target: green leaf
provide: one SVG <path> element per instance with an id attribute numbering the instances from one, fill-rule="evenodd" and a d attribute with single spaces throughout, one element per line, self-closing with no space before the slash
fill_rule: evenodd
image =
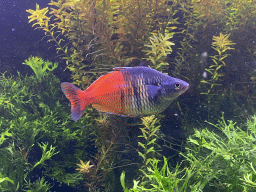
<path id="1" fill-rule="evenodd" d="M 205 80 L 202 80 L 199 82 L 209 84 L 211 83 Z"/>
<path id="2" fill-rule="evenodd" d="M 120 179 L 121 185 L 123 188 L 124 190 L 125 188 L 125 174 L 124 170 L 121 174 Z"/>
<path id="3" fill-rule="evenodd" d="M 198 141 L 194 139 L 190 138 L 189 137 L 189 142 L 193 143 L 197 145 L 199 145 Z"/>
<path id="4" fill-rule="evenodd" d="M 51 145 L 49 150 L 47 152 L 48 143 L 41 143 L 43 144 L 38 143 L 38 144 L 42 150 L 42 156 L 40 160 L 41 161 L 39 161 L 33 166 L 32 170 L 39 165 L 45 163 L 43 162 L 49 159 L 54 155 L 60 152 L 56 152 L 55 154 L 55 151 L 56 147 L 52 147 L 52 145 Z"/>
<path id="5" fill-rule="evenodd" d="M 154 144 L 157 139 L 155 137 L 154 139 L 150 141 L 147 145 Z"/>
<path id="6" fill-rule="evenodd" d="M 138 152 L 139 156 L 140 156 L 144 159 L 145 159 L 145 155 L 140 152 Z"/>
<path id="7" fill-rule="evenodd" d="M 133 189 L 137 189 L 139 182 L 140 181 L 133 180 L 134 186 L 133 184 Z"/>
<path id="8" fill-rule="evenodd" d="M 0 178 L 0 184 L 5 181 L 9 181 L 10 183 L 14 184 L 14 181 L 9 178 L 10 177 L 6 177 L 4 178 Z"/>
<path id="9" fill-rule="evenodd" d="M 138 142 L 138 146 L 139 145 L 145 149 L 145 144 L 144 144 L 140 142 Z"/>
<path id="10" fill-rule="evenodd" d="M 154 147 L 149 147 L 151 148 L 147 149 L 146 154 L 150 153 L 151 152 L 155 152 Z"/>

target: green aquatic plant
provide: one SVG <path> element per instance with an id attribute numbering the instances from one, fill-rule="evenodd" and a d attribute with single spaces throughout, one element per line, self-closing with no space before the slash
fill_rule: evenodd
<path id="1" fill-rule="evenodd" d="M 240 0 L 225 1 L 219 0 L 207 0 L 195 1 L 191 0 L 189 3 L 192 5 L 194 14 L 198 15 L 198 17 L 200 20 L 201 24 L 205 29 L 211 25 L 222 25 L 225 31 L 226 32 L 230 33 L 232 31 L 242 29 L 247 25 L 250 23 L 252 25 L 256 25 L 251 21 L 255 20 L 255 14 L 256 6 L 253 1 L 249 0 L 242 1 Z"/>
<path id="2" fill-rule="evenodd" d="M 57 54 L 61 49 L 63 55 L 64 53 L 67 59 L 69 58 L 69 57 L 67 53 L 67 47 L 61 45 L 61 42 L 65 40 L 61 39 L 60 40 L 54 31 L 55 26 L 56 27 L 54 24 L 50 24 L 50 17 L 47 16 L 47 15 L 49 11 L 48 7 L 41 9 L 40 10 L 40 6 L 37 4 L 36 5 L 36 10 L 30 10 L 32 9 L 26 10 L 26 11 L 32 15 L 28 16 L 29 22 L 35 22 L 32 26 L 32 27 L 37 26 L 35 27 L 41 29 L 45 32 L 45 36 L 51 38 L 47 41 L 49 42 L 54 41 L 57 45 Z"/>
<path id="3" fill-rule="evenodd" d="M 185 148 L 180 154 L 184 157 L 183 161 L 179 163 L 174 167 L 169 166 L 168 163 L 167 158 L 164 157 L 163 163 L 157 159 L 152 159 L 145 170 L 142 170 L 144 181 L 139 178 L 134 180 L 132 188 L 128 188 L 125 183 L 125 172 L 121 173 L 120 180 L 121 184 L 125 192 L 159 191 L 172 192 L 177 192 L 214 191 L 254 191 L 256 187 L 256 173 L 255 169 L 256 165 L 255 147 L 256 125 L 256 116 L 251 117 L 243 127 L 238 126 L 231 120 L 225 121 L 223 115 L 218 124 L 209 123 L 209 126 L 213 126 L 215 129 L 210 131 L 208 126 L 202 129 L 195 129 L 195 133 L 187 139 L 188 143 Z"/>
<path id="4" fill-rule="evenodd" d="M 85 182 L 86 187 L 90 190 L 95 191 L 115 191 L 118 184 L 115 180 L 114 169 L 117 169 L 116 164 L 119 164 L 119 167 L 123 167 L 121 162 L 119 162 L 119 155 L 123 152 L 116 149 L 123 144 L 122 143 L 123 141 L 125 145 L 127 135 L 126 126 L 127 118 L 122 118 L 106 114 L 101 114 L 96 120 L 94 129 L 91 135 L 93 138 L 94 145 L 97 149 L 94 155 L 86 164 L 80 161 L 81 164 L 78 164 L 77 170 L 83 175 Z"/>
<path id="5" fill-rule="evenodd" d="M 120 0 L 115 1 L 105 0 L 94 1 L 80 0 L 59 0 L 50 2 L 48 7 L 40 9 L 39 5 L 36 5 L 36 10 L 26 10 L 30 14 L 28 18 L 33 27 L 41 29 L 45 32 L 45 36 L 49 37 L 49 41 L 54 41 L 57 45 L 57 50 L 58 54 L 63 54 L 63 59 L 67 60 L 67 67 L 72 73 L 72 77 L 76 84 L 86 87 L 90 82 L 85 81 L 91 78 L 84 78 L 84 73 L 92 78 L 94 73 L 104 73 L 111 68 L 118 66 L 127 66 L 130 62 L 138 60 L 145 57 L 144 53 L 142 52 L 145 42 L 149 40 L 151 33 L 159 30 L 163 34 L 174 28 L 171 24 L 176 25 L 178 19 L 173 17 L 177 14 L 178 1 L 173 1 L 172 5 L 168 5 L 165 0 L 154 0 L 150 2 L 145 0 L 141 1 L 131 0 L 125 2 Z"/>
<path id="6" fill-rule="evenodd" d="M 219 93 L 221 92 L 219 91 L 223 91 L 223 87 L 221 83 L 223 81 L 222 77 L 224 76 L 224 73 L 222 73 L 222 69 L 225 65 L 225 60 L 230 54 L 227 53 L 228 49 L 229 50 L 235 49 L 231 47 L 235 44 L 229 39 L 230 34 L 224 35 L 221 32 L 219 36 L 213 36 L 212 48 L 218 53 L 218 54 L 211 56 L 212 60 L 212 64 L 207 68 L 205 70 L 209 75 L 210 76 L 205 79 L 201 80 L 203 90 L 207 90 L 200 93 L 207 96 L 207 110 L 208 115 L 207 119 L 209 122 L 210 118 L 215 118 L 216 110 L 217 112 L 221 111 L 217 108 L 218 106 L 215 102 L 217 97 L 220 97 L 224 95 Z M 222 99 L 218 99 L 219 101 Z M 215 115 L 214 113 L 215 110 Z"/>
<path id="7" fill-rule="evenodd" d="M 150 44 L 145 44 L 144 46 L 149 48 L 148 50 L 146 49 L 143 51 L 146 52 L 147 57 L 143 58 L 152 63 L 152 66 L 154 69 L 161 70 L 162 67 L 168 65 L 167 61 L 166 63 L 166 58 L 169 53 L 170 55 L 172 51 L 172 47 L 171 46 L 175 45 L 174 43 L 170 41 L 174 33 L 169 33 L 171 34 L 165 33 L 165 35 L 164 35 L 159 32 L 158 33 L 157 35 L 153 34 L 152 37 L 149 37 Z"/>
<path id="8" fill-rule="evenodd" d="M 251 161 L 250 165 L 251 171 L 248 173 L 243 175 L 245 176 L 242 179 L 241 177 L 241 182 L 242 180 L 245 186 L 244 188 L 246 191 L 247 186 L 251 187 L 252 188 L 256 188 L 256 178 L 255 180 L 256 172 L 255 167 Z"/>
<path id="9" fill-rule="evenodd" d="M 52 71 L 58 67 L 58 63 L 53 63 L 49 61 L 45 61 L 41 58 L 32 56 L 26 60 L 22 63 L 31 67 L 36 76 L 39 81 L 42 81 L 42 78 L 46 75 L 47 71 Z"/>
<path id="10" fill-rule="evenodd" d="M 251 181 L 255 182 L 255 176 L 251 166 L 255 166 L 256 161 L 255 152 L 255 138 L 256 134 L 255 130 L 256 120 L 255 116 L 247 121 L 245 128 L 240 128 L 231 120 L 227 122 L 222 118 L 217 125 L 209 123 L 217 129 L 214 131 L 210 131 L 206 128 L 200 130 L 196 129 L 195 134 L 188 138 L 189 145 L 186 150 L 186 153 L 181 153 L 189 163 L 190 166 L 195 166 L 196 172 L 192 178 L 202 183 L 206 183 L 204 190 L 211 191 L 246 191 L 255 190 L 255 186 L 249 184 Z"/>
<path id="11" fill-rule="evenodd" d="M 49 192 L 52 187 L 51 184 L 50 184 L 46 181 L 44 177 L 43 177 L 41 178 L 40 178 L 34 182 L 32 184 L 30 181 L 26 181 L 26 189 L 23 191 L 30 192 Z"/>
<path id="12" fill-rule="evenodd" d="M 126 188 L 125 181 L 125 172 L 122 172 L 120 179 L 121 184 L 124 190 L 124 192 L 140 192 L 149 191 L 156 192 L 160 191 L 167 192 L 174 192 L 195 191 L 199 191 L 203 188 L 201 183 L 199 182 L 195 184 L 191 183 L 190 179 L 193 175 L 195 171 L 193 168 L 182 168 L 180 167 L 182 166 L 177 164 L 175 168 L 173 168 L 169 167 L 167 158 L 163 156 L 163 165 L 159 166 L 160 162 L 159 160 L 155 159 L 154 160 L 150 162 L 150 166 L 147 169 L 147 171 L 143 171 L 144 177 L 147 178 L 146 181 L 142 181 L 142 182 L 134 180 L 133 183 L 133 187 L 129 189 L 130 188 Z"/>
<path id="13" fill-rule="evenodd" d="M 183 168 L 183 164 L 181 165 L 177 164 L 176 167 L 169 167 L 168 161 L 166 157 L 163 157 L 163 161 L 160 160 L 161 156 L 159 153 L 159 147 L 158 140 L 161 138 L 160 131 L 159 119 L 154 116 L 144 117 L 142 119 L 142 123 L 143 127 L 140 128 L 142 135 L 137 136 L 142 139 L 138 143 L 142 150 L 138 150 L 138 154 L 143 160 L 140 170 L 140 174 L 137 179 L 133 180 L 133 185 L 131 188 L 127 188 L 125 182 L 125 171 L 123 171 L 120 177 L 120 181 L 124 191 L 127 192 L 131 191 L 135 192 L 150 191 L 180 191 L 180 192 L 189 190 L 190 180 L 194 172 L 194 168 Z M 200 182 L 194 189 L 195 191 L 201 187 Z"/>
<path id="14" fill-rule="evenodd" d="M 27 176 L 32 172 L 34 168 L 40 165 L 41 167 L 45 160 L 49 159 L 57 153 L 54 153 L 54 147 L 48 151 L 46 148 L 48 144 L 44 144 L 40 146 L 43 151 L 42 155 L 41 160 L 37 162 L 32 166 L 28 161 L 28 152 L 25 152 L 23 148 L 15 149 L 15 143 L 13 143 L 12 146 L 4 147 L 1 146 L 0 150 L 1 158 L 2 156 L 0 165 L 1 169 L 0 176 L 0 187 L 1 191 L 19 191 L 21 190 L 30 191 L 26 189 L 30 189 L 33 184 L 34 191 L 47 191 L 51 188 L 50 185 L 45 182 L 43 178 L 39 179 L 32 183 L 29 180 L 28 184 L 24 184 L 29 177 Z"/>
<path id="15" fill-rule="evenodd" d="M 211 75 L 209 80 L 201 80 L 201 83 L 208 85 L 208 89 L 207 92 L 202 92 L 201 94 L 213 95 L 216 94 L 216 90 L 214 94 L 213 90 L 216 86 L 220 86 L 221 84 L 217 83 L 221 81 L 221 77 L 225 75 L 221 73 L 220 74 L 221 68 L 225 66 L 225 62 L 224 59 L 230 55 L 226 53 L 228 51 L 226 50 L 231 50 L 235 48 L 230 47 L 234 45 L 231 40 L 228 39 L 230 35 L 231 34 L 223 35 L 221 32 L 219 36 L 213 36 L 212 48 L 216 51 L 217 51 L 218 54 L 211 56 L 213 63 L 208 69 L 204 69 Z"/>
<path id="16" fill-rule="evenodd" d="M 52 147 L 51 145 L 49 150 L 47 150 L 48 144 L 49 143 L 44 143 L 40 144 L 38 143 L 39 146 L 42 150 L 42 156 L 40 160 L 32 167 L 30 171 L 31 171 L 37 167 L 38 165 L 42 164 L 47 160 L 51 158 L 52 156 L 57 154 L 58 153 L 60 152 L 55 152 L 56 147 Z"/>
<path id="17" fill-rule="evenodd" d="M 138 142 L 138 145 L 142 147 L 142 152 L 139 151 L 138 154 L 142 157 L 144 162 L 143 165 L 142 169 L 145 169 L 151 161 L 159 155 L 156 148 L 157 148 L 157 143 L 158 135 L 157 135 L 159 131 L 161 125 L 158 125 L 160 120 L 153 115 L 152 116 L 144 117 L 142 119 L 142 124 L 145 126 L 140 128 L 142 135 L 137 136 L 144 139 L 140 142 Z"/>
<path id="18" fill-rule="evenodd" d="M 138 151 L 138 154 L 144 159 L 142 166 L 140 170 L 141 174 L 138 179 L 133 180 L 133 185 L 131 188 L 127 188 L 125 182 L 125 172 L 122 172 L 120 179 L 121 184 L 125 192 L 137 192 L 150 191 L 155 192 L 159 191 L 170 192 L 196 191 L 200 191 L 204 187 L 206 183 L 201 183 L 201 181 L 195 181 L 191 179 L 196 171 L 194 166 L 189 167 L 183 166 L 187 163 L 185 162 L 178 164 L 174 167 L 170 166 L 166 157 L 163 157 L 163 161 L 160 160 L 160 156 L 157 151 L 158 146 L 157 141 L 160 137 L 157 132 L 159 132 L 160 125 L 157 125 L 159 120 L 153 116 L 148 117 L 144 117 L 142 120 L 142 124 L 145 126 L 141 128 L 142 133 L 139 137 L 143 138 L 143 142 L 138 142 L 139 146 L 143 148 L 142 152 Z"/>
<path id="19" fill-rule="evenodd" d="M 23 190 L 27 189 L 30 181 L 32 190 L 41 184 L 47 187 L 50 180 L 66 185 L 83 187 L 82 183 L 80 183 L 83 179 L 81 175 L 75 172 L 76 164 L 80 159 L 83 160 L 87 153 L 87 140 L 90 130 L 93 126 L 90 119 L 92 119 L 89 112 L 82 118 L 80 122 L 73 122 L 70 118 L 70 110 L 64 98 L 59 97 L 61 90 L 59 84 L 59 80 L 51 73 L 46 73 L 42 78 L 40 83 L 35 76 L 23 77 L 19 73 L 17 77 L 6 77 L 4 73 L 0 78 L 0 89 L 2 90 L 0 98 L 5 101 L 0 103 L 0 144 L 0 157 L 1 191 L 13 189 Z M 36 179 L 31 177 L 38 174 L 40 179 L 45 178 L 45 183 L 41 180 L 37 182 Z"/>
<path id="20" fill-rule="evenodd" d="M 175 32 L 174 36 L 172 40 L 177 46 L 173 51 L 173 53 L 169 56 L 167 60 L 169 64 L 169 69 L 168 71 L 171 76 L 182 79 L 189 82 L 190 86 L 184 97 L 180 97 L 176 100 L 174 102 L 172 106 L 172 111 L 176 111 L 178 115 L 178 120 L 181 121 L 183 129 L 192 130 L 186 128 L 193 127 L 193 120 L 201 117 L 194 113 L 197 109 L 200 99 L 195 99 L 199 93 L 200 90 L 197 87 L 200 82 L 200 77 L 203 71 L 202 67 L 200 63 L 200 57 L 198 57 L 198 40 L 196 34 L 198 27 L 198 20 L 197 15 L 194 14 L 192 5 L 190 1 L 186 1 L 186 4 L 183 0 L 178 8 L 178 9 L 183 21 L 178 26 Z"/>
<path id="21" fill-rule="evenodd" d="M 197 30 L 197 16 L 190 10 L 194 10 L 193 9 L 190 2 L 186 3 L 188 4 L 185 3 L 184 2 L 182 6 L 178 7 L 182 14 L 182 19 L 184 20 L 184 24 L 179 27 L 177 32 L 175 34 L 175 38 L 179 38 L 182 40 L 177 43 L 180 43 L 180 48 L 179 46 L 176 52 L 176 54 L 177 54 L 174 59 L 171 63 L 172 64 L 174 69 L 172 73 L 175 77 L 180 78 L 184 78 L 191 81 L 191 80 L 196 78 L 192 78 L 192 77 L 197 75 L 198 69 L 198 65 L 196 65 L 197 61 L 195 55 L 197 54 L 196 52 L 196 48 L 193 44 L 193 42 L 197 42 L 198 41 L 195 35 Z"/>

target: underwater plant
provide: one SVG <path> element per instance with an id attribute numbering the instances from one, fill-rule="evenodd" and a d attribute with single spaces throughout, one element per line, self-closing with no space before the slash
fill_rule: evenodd
<path id="1" fill-rule="evenodd" d="M 87 139 L 89 136 L 89 131 L 93 126 L 90 119 L 92 119 L 88 114 L 83 117 L 80 122 L 72 122 L 69 116 L 69 111 L 63 99 L 59 97 L 61 89 L 56 89 L 59 85 L 59 81 L 50 71 L 45 71 L 40 83 L 35 75 L 22 77 L 18 72 L 18 77 L 6 77 L 4 73 L 0 78 L 0 88 L 2 91 L 0 97 L 0 112 L 1 116 L 0 121 L 0 154 L 0 182 L 0 191 L 6 191 L 15 190 L 34 191 L 39 190 L 48 192 L 50 188 L 54 187 L 53 182 L 67 186 L 79 187 L 79 183 L 83 178 L 75 171 L 77 161 L 83 160 L 87 153 Z M 81 190 L 84 185 L 80 184 Z"/>
<path id="2" fill-rule="evenodd" d="M 165 35 L 158 33 L 156 36 L 154 33 L 152 37 L 149 37 L 150 44 L 146 44 L 143 46 L 150 48 L 149 50 L 146 49 L 142 51 L 146 52 L 146 58 L 143 58 L 151 63 L 153 68 L 161 71 L 161 69 L 163 66 L 170 65 L 166 62 L 166 58 L 168 54 L 171 54 L 172 50 L 171 46 L 175 44 L 169 40 L 171 39 L 174 33 L 169 33 L 171 34 L 165 33 Z"/>
<path id="3" fill-rule="evenodd" d="M 158 137 L 157 133 L 159 130 L 161 125 L 156 125 L 159 124 L 159 120 L 153 115 L 152 116 L 144 117 L 142 119 L 142 124 L 145 126 L 140 128 L 142 135 L 140 135 L 137 137 L 143 138 L 144 141 L 138 142 L 138 145 L 142 147 L 144 151 L 140 152 L 139 150 L 138 154 L 142 157 L 144 162 L 143 165 L 142 169 L 147 169 L 145 168 L 149 166 L 148 165 L 152 160 L 158 158 L 156 157 L 160 155 L 157 151 L 157 141 Z"/>
<path id="4" fill-rule="evenodd" d="M 207 28 L 209 25 L 222 26 L 224 32 L 229 33 L 232 31 L 241 29 L 250 23 L 254 25 L 256 25 L 252 22 L 255 18 L 255 11 L 256 7 L 252 0 L 248 0 L 242 1 L 238 0 L 228 1 L 227 2 L 220 0 L 204 0 L 200 1 L 190 1 L 193 7 L 194 13 L 197 14 L 201 21 L 201 24 L 204 25 L 204 28 Z"/>
<path id="5" fill-rule="evenodd" d="M 134 179 L 132 187 L 127 188 L 125 183 L 125 172 L 122 172 L 120 179 L 121 184 L 125 192 L 159 191 L 174 192 L 182 192 L 207 191 L 211 192 L 216 191 L 254 191 L 256 187 L 256 176 L 255 165 L 256 161 L 255 152 L 255 135 L 256 117 L 254 116 L 247 120 L 245 125 L 246 131 L 236 125 L 232 120 L 228 121 L 225 120 L 223 115 L 218 124 L 209 123 L 209 125 L 217 128 L 213 131 L 209 131 L 207 127 L 200 129 L 195 129 L 195 133 L 187 139 L 188 144 L 180 154 L 184 157 L 183 161 L 179 163 L 174 167 L 169 166 L 167 158 L 164 157 L 163 162 L 155 158 L 149 163 L 146 170 L 141 170 L 143 174 L 142 178 Z"/>
<path id="6" fill-rule="evenodd" d="M 119 191 L 119 183 L 116 182 L 116 177 L 114 173 L 117 169 L 127 165 L 123 159 L 124 163 L 120 162 L 120 154 L 124 153 L 122 149 L 123 145 L 127 144 L 127 132 L 126 128 L 127 124 L 127 118 L 122 118 L 111 115 L 105 114 L 101 114 L 96 120 L 94 129 L 91 133 L 93 144 L 95 151 L 93 155 L 86 157 L 90 159 L 87 163 L 79 162 L 82 164 L 77 164 L 78 166 L 77 170 L 82 174 L 85 182 L 85 186 L 90 190 L 95 191 Z M 118 164 L 120 166 L 115 166 Z"/>
<path id="7" fill-rule="evenodd" d="M 185 153 L 181 153 L 189 163 L 191 167 L 195 165 L 196 171 L 192 179 L 202 182 L 200 183 L 206 183 L 204 189 L 208 191 L 246 191 L 255 190 L 255 186 L 250 185 L 250 180 L 255 180 L 254 174 L 252 170 L 252 166 L 255 166 L 255 136 L 255 125 L 256 119 L 254 115 L 251 119 L 248 119 L 244 130 L 236 125 L 236 123 L 231 120 L 226 122 L 223 116 L 217 125 L 209 123 L 216 128 L 215 131 L 210 131 L 206 128 L 201 130 L 196 129 L 194 135 L 188 138 L 189 145 Z M 248 175 L 251 175 L 250 179 L 248 181 Z"/>
<path id="8" fill-rule="evenodd" d="M 219 36 L 213 36 L 212 48 L 219 54 L 212 56 L 211 56 L 213 63 L 208 69 L 204 69 L 211 75 L 209 80 L 201 80 L 201 83 L 208 85 L 208 89 L 207 92 L 202 92 L 201 94 L 213 95 L 215 94 L 217 95 L 216 90 L 215 93 L 213 91 L 215 87 L 215 86 L 219 86 L 222 85 L 217 82 L 221 81 L 220 77 L 224 76 L 224 74 L 218 72 L 225 66 L 225 62 L 224 59 L 230 55 L 226 53 L 228 51 L 226 50 L 231 50 L 235 48 L 230 47 L 236 43 L 233 43 L 228 39 L 230 35 L 231 34 L 223 35 L 221 32 Z"/>
<path id="9" fill-rule="evenodd" d="M 55 153 L 55 147 L 50 146 L 50 150 L 47 149 L 48 144 L 42 143 L 42 145 L 39 145 L 42 150 L 42 155 L 40 160 L 33 165 L 28 162 L 28 151 L 24 151 L 24 148 L 15 149 L 15 143 L 12 143 L 12 145 L 3 147 L 3 142 L 5 146 L 9 139 L 14 137 L 10 134 L 7 134 L 9 136 L 8 140 L 2 140 L 2 145 L 0 145 L 1 162 L 0 165 L 1 169 L 0 176 L 0 191 L 17 191 L 22 190 L 29 191 L 33 188 L 33 191 L 38 191 L 47 192 L 52 186 L 46 181 L 42 178 L 38 178 L 35 182 L 31 183 L 29 175 L 33 172 L 33 169 L 40 165 L 41 167 L 44 162 L 52 157 Z M 2 138 L 6 133 L 1 133 Z"/>
<path id="10" fill-rule="evenodd" d="M 168 33 L 175 27 L 171 25 L 177 24 L 177 18 L 172 17 L 177 13 L 178 0 L 169 5 L 164 0 L 148 2 L 144 0 L 142 1 L 130 0 L 125 2 L 118 0 L 119 1 L 101 0 L 97 1 L 77 0 L 59 0 L 49 2 L 50 10 L 48 7 L 41 9 L 37 3 L 36 10 L 27 10 L 29 14 L 29 22 L 32 22 L 34 27 L 42 29 L 45 33 L 46 37 L 50 37 L 48 41 L 54 41 L 57 45 L 57 52 L 63 55 L 63 59 L 67 60 L 67 67 L 72 73 L 72 77 L 75 83 L 79 85 L 84 89 L 91 82 L 87 82 L 90 78 L 84 76 L 84 74 L 91 75 L 98 73 L 103 73 L 114 67 L 121 66 L 126 66 L 132 61 L 136 62 L 145 56 L 142 50 L 146 41 L 148 41 L 151 33 L 158 30 L 163 34 Z"/>
<path id="11" fill-rule="evenodd" d="M 23 64 L 30 66 L 31 68 L 35 74 L 38 80 L 41 82 L 43 77 L 46 75 L 47 71 L 52 71 L 58 67 L 58 63 L 53 63 L 49 61 L 44 61 L 42 58 L 38 57 L 30 56 L 28 59 L 23 62 Z"/>
<path id="12" fill-rule="evenodd" d="M 140 192 L 149 191 L 156 192 L 160 191 L 169 192 L 199 191 L 203 189 L 204 183 L 200 183 L 200 181 L 197 183 L 192 183 L 190 179 L 193 175 L 195 171 L 194 168 L 182 168 L 182 165 L 177 164 L 175 168 L 169 167 L 167 158 L 163 156 L 163 166 L 161 162 L 161 169 L 159 165 L 161 161 L 155 159 L 151 162 L 149 167 L 147 167 L 147 171 L 142 171 L 146 180 L 141 182 L 134 180 L 132 188 L 127 188 L 125 184 L 125 172 L 122 172 L 120 179 L 121 184 L 125 192 Z"/>
<path id="13" fill-rule="evenodd" d="M 229 39 L 230 34 L 224 35 L 221 32 L 219 36 L 213 36 L 212 48 L 219 53 L 213 56 L 209 56 L 212 58 L 212 63 L 209 67 L 205 69 L 206 73 L 208 73 L 210 77 L 204 78 L 206 79 L 201 80 L 201 83 L 205 85 L 207 90 L 206 92 L 202 92 L 200 93 L 207 96 L 207 103 L 206 105 L 208 109 L 208 117 L 207 119 L 209 122 L 210 118 L 214 118 L 215 115 L 213 111 L 220 111 L 215 107 L 218 107 L 215 102 L 217 97 L 221 97 L 220 91 L 224 91 L 221 83 L 222 79 L 220 78 L 224 76 L 224 75 L 225 74 L 221 73 L 222 69 L 225 65 L 225 59 L 230 55 L 226 52 L 229 50 L 235 49 L 231 47 L 236 43 L 234 43 L 230 40 Z"/>

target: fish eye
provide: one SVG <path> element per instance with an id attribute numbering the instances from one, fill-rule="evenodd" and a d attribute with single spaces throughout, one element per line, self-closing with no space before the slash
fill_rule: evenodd
<path id="1" fill-rule="evenodd" d="M 175 84 L 175 88 L 176 90 L 180 89 L 180 84 L 178 83 Z"/>

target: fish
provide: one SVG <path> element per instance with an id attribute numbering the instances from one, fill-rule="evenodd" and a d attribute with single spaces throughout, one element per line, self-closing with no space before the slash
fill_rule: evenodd
<path id="1" fill-rule="evenodd" d="M 71 118 L 75 121 L 79 120 L 82 116 L 86 107 L 90 105 L 99 111 L 121 116 L 138 117 L 158 114 L 164 111 L 176 98 L 182 94 L 189 88 L 189 84 L 186 82 L 177 78 L 172 77 L 149 67 L 141 66 L 134 67 L 119 67 L 113 68 L 113 71 L 101 76 L 95 81 L 84 91 L 81 90 L 74 85 L 68 82 L 61 82 L 61 89 L 62 91 L 71 103 Z"/>

